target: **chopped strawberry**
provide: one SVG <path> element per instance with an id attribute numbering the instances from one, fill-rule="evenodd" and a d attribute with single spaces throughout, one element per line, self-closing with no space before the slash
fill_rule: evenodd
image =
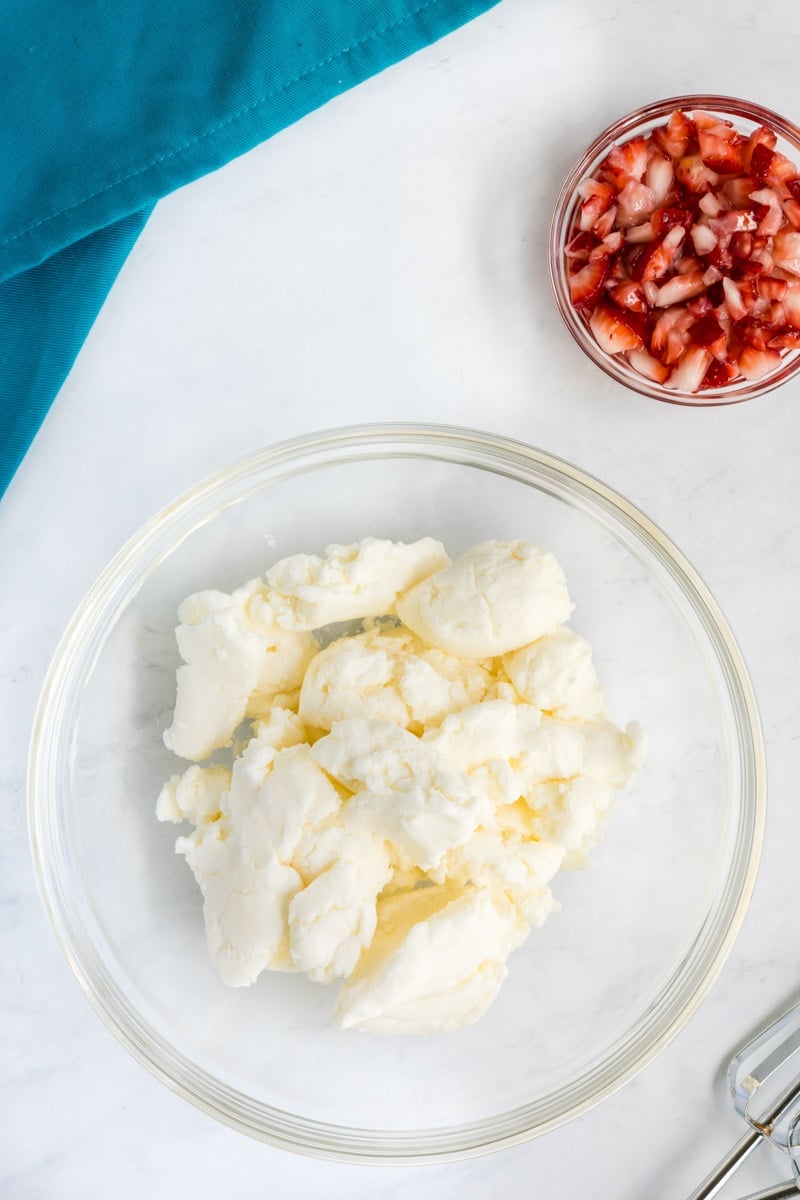
<path id="1" fill-rule="evenodd" d="M 655 302 L 655 307 L 663 308 L 682 303 L 693 297 L 698 295 L 706 290 L 701 271 L 695 271 L 684 275 L 676 275 L 659 289 Z"/>
<path id="2" fill-rule="evenodd" d="M 632 280 L 628 280 L 616 286 L 610 293 L 610 297 L 620 308 L 624 308 L 637 313 L 645 314 L 648 310 L 648 304 L 641 286 Z"/>
<path id="3" fill-rule="evenodd" d="M 601 258 L 589 262 L 569 278 L 570 295 L 573 305 L 577 308 L 587 308 L 594 304 L 598 297 L 609 271 L 609 258 L 607 254 Z"/>
<path id="4" fill-rule="evenodd" d="M 624 356 L 631 371 L 676 391 L 720 390 L 739 377 L 758 379 L 771 372 L 784 355 L 800 351 L 800 170 L 778 151 L 775 132 L 762 125 L 748 137 L 739 132 L 731 120 L 699 109 L 692 118 L 678 110 L 661 127 L 611 148 L 592 179 L 585 180 L 565 255 L 570 294 L 604 352 Z"/>
<path id="5" fill-rule="evenodd" d="M 622 229 L 638 224 L 649 217 L 656 207 L 656 198 L 654 192 L 644 184 L 632 179 L 625 184 L 618 197 L 617 226 Z"/>
<path id="6" fill-rule="evenodd" d="M 647 165 L 647 143 L 643 137 L 636 137 L 623 145 L 612 147 L 601 168 L 621 189 L 628 180 L 642 181 Z"/>
<path id="7" fill-rule="evenodd" d="M 718 243 L 718 239 L 716 235 L 708 226 L 697 222 L 691 229 L 690 234 L 695 250 L 698 255 L 704 255 L 710 252 Z"/>
<path id="8" fill-rule="evenodd" d="M 705 163 L 700 154 L 684 156 L 677 164 L 676 175 L 680 183 L 684 185 L 690 192 L 698 194 L 707 191 L 719 182 L 719 176 L 709 167 Z"/>
<path id="9" fill-rule="evenodd" d="M 768 149 L 773 149 L 777 143 L 777 139 L 776 135 L 773 131 L 762 125 L 753 132 L 748 139 L 746 145 L 743 150 L 743 161 L 744 169 L 749 172 L 751 169 L 751 162 L 754 150 L 760 145 L 764 146 Z"/>
<path id="10" fill-rule="evenodd" d="M 587 232 L 581 232 L 571 239 L 567 245 L 565 251 L 566 258 L 570 260 L 583 261 L 587 260 L 590 252 L 596 244 L 596 241 L 592 234 Z"/>
<path id="11" fill-rule="evenodd" d="M 782 210 L 789 223 L 796 229 L 800 229 L 800 201 L 793 198 L 782 201 Z"/>
<path id="12" fill-rule="evenodd" d="M 737 368 L 732 364 L 715 358 L 709 365 L 700 385 L 700 390 L 717 389 L 724 388 L 737 373 Z"/>
<path id="13" fill-rule="evenodd" d="M 773 349 L 782 349 L 791 350 L 800 349 L 800 330 L 788 328 L 784 328 L 776 335 L 771 338 L 767 346 Z"/>
<path id="14" fill-rule="evenodd" d="M 711 129 L 703 129 L 698 126 L 698 138 L 701 156 L 703 161 L 713 172 L 729 175 L 740 174 L 744 168 L 742 153 L 742 147 L 729 138 L 720 136 L 719 127 L 715 126 Z"/>
<path id="15" fill-rule="evenodd" d="M 691 328 L 690 332 L 692 341 L 697 345 L 706 347 L 712 353 L 715 358 L 721 359 L 725 357 L 727 352 L 727 341 L 725 333 L 719 322 L 713 314 L 709 313 L 696 322 Z"/>
<path id="16" fill-rule="evenodd" d="M 759 235 L 767 237 L 773 236 L 784 225 L 784 216 L 779 199 L 774 190 L 770 188 L 761 188 L 751 193 L 751 200 L 761 207 L 757 213 L 759 220 L 757 231 Z"/>
<path id="17" fill-rule="evenodd" d="M 590 327 L 600 347 L 611 355 L 643 347 L 644 337 L 632 328 L 628 318 L 633 316 L 601 300 L 595 307 L 590 320 Z"/>
<path id="18" fill-rule="evenodd" d="M 685 237 L 685 228 L 676 224 L 660 241 L 651 243 L 638 253 L 635 267 L 632 259 L 630 266 L 631 277 L 644 281 L 654 281 L 664 276 L 673 264 Z"/>
<path id="19" fill-rule="evenodd" d="M 663 205 L 670 193 L 674 179 L 674 168 L 671 159 L 661 154 L 656 154 L 651 157 L 646 169 L 645 178 L 646 186 L 654 193 L 656 205 Z"/>
<path id="20" fill-rule="evenodd" d="M 645 350 L 640 348 L 628 351 L 626 357 L 632 368 L 645 377 L 662 384 L 666 381 L 670 373 L 669 367 L 651 355 Z"/>
<path id="21" fill-rule="evenodd" d="M 775 350 L 766 349 L 760 350 L 747 345 L 742 351 L 737 360 L 739 371 L 748 379 L 752 381 L 758 380 L 777 368 L 781 362 L 781 355 Z"/>
<path id="22" fill-rule="evenodd" d="M 800 276 L 800 232 L 784 228 L 775 235 L 773 242 L 773 258 L 776 267 L 793 275 Z"/>
<path id="23" fill-rule="evenodd" d="M 579 219 L 579 227 L 581 231 L 588 231 L 592 229 L 600 217 L 610 208 L 615 196 L 614 188 L 608 184 L 591 179 L 583 180 L 580 189 L 581 193 L 584 197 Z"/>
<path id="24" fill-rule="evenodd" d="M 788 291 L 788 285 L 786 281 L 777 277 L 761 274 L 757 281 L 758 296 L 771 300 L 783 301 Z"/>
<path id="25" fill-rule="evenodd" d="M 691 393 L 698 391 L 708 368 L 712 360 L 711 352 L 704 347 L 696 346 L 690 346 L 679 363 L 672 372 L 665 386 L 671 389 L 680 390 Z"/>

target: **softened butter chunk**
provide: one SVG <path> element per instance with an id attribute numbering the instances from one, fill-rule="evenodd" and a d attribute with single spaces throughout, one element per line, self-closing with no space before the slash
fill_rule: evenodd
<path id="1" fill-rule="evenodd" d="M 474 660 L 464 660 L 427 646 L 407 630 L 377 627 L 357 636 L 341 638 L 331 643 L 314 658 L 307 669 L 300 694 L 299 713 L 307 725 L 328 729 L 338 722 L 353 717 L 389 720 L 404 728 L 435 726 L 448 714 L 480 701 L 492 685 L 493 678 L 488 666 Z"/>
<path id="2" fill-rule="evenodd" d="M 247 713 L 252 700 L 255 706 L 250 715 L 261 714 L 277 694 L 299 688 L 307 666 L 318 647 L 312 635 L 287 632 L 266 618 L 264 608 L 256 602 L 263 599 L 263 585 L 256 580 L 230 594 L 210 590 L 192 595 L 180 606 L 176 635 L 179 651 L 186 665 L 177 668 L 177 695 L 172 724 L 164 733 L 164 743 L 182 758 L 204 760 L 216 749 L 230 745 L 235 731 Z"/>
<path id="3" fill-rule="evenodd" d="M 506 959 L 525 937 L 528 930 L 512 903 L 502 894 L 485 888 L 470 888 L 454 896 L 445 889 L 420 889 L 391 899 L 379 908 L 379 931 L 355 970 L 340 990 L 335 1016 L 341 1025 L 379 1033 L 417 1034 L 446 1031 L 474 1023 L 487 1010 L 507 973 Z"/>
<path id="4" fill-rule="evenodd" d="M 508 654 L 503 659 L 503 668 L 522 699 L 555 716 L 566 718 L 599 718 L 605 714 L 600 686 L 592 662 L 591 646 L 587 641 L 566 627 L 560 626 L 552 632 L 532 643 Z"/>
<path id="5" fill-rule="evenodd" d="M 566 620 L 573 609 L 563 571 L 552 554 L 530 543 L 519 541 L 492 541 L 479 545 L 412 588 L 397 601 L 397 612 L 403 622 L 425 641 L 451 654 L 480 658 L 502 655 L 536 640 Z"/>
<path id="6" fill-rule="evenodd" d="M 278 625 L 287 630 L 314 630 L 330 624 L 393 613 L 398 595 L 448 564 L 449 559 L 441 543 L 428 536 L 410 544 L 372 538 L 350 545 L 330 545 L 323 556 L 299 554 L 282 559 L 266 573 L 271 611 Z"/>

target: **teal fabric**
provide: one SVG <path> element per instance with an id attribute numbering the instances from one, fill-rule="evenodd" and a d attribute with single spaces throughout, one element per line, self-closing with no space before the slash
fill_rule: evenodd
<path id="1" fill-rule="evenodd" d="M 492 6 L 498 0 L 5 0 L 0 28 L 0 490 L 1 496 L 67 373 L 117 273 L 158 198 L 234 158 L 338 94 L 433 41 Z"/>

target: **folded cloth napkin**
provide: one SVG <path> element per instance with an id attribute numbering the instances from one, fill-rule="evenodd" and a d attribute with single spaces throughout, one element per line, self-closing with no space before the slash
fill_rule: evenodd
<path id="1" fill-rule="evenodd" d="M 340 93 L 440 37 L 493 5 L 498 0 L 166 0 L 6 0 L 0 29 L 0 496 L 4 491 L 67 374 L 111 285 L 158 198 L 234 158 Z"/>

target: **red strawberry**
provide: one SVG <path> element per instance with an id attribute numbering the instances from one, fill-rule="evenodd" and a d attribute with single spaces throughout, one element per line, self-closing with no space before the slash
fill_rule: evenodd
<path id="1" fill-rule="evenodd" d="M 737 373 L 736 367 L 730 363 L 714 359 L 710 364 L 700 384 L 700 390 L 724 388 Z"/>
<path id="2" fill-rule="evenodd" d="M 664 384 L 669 375 L 669 367 L 659 361 L 643 349 L 635 349 L 627 352 L 626 357 L 631 366 L 640 374 L 656 382 Z"/>
<path id="3" fill-rule="evenodd" d="M 611 233 L 614 228 L 617 211 L 616 205 L 612 205 L 597 219 L 592 227 L 593 231 L 598 238 L 604 239 Z"/>
<path id="4" fill-rule="evenodd" d="M 725 180 L 721 187 L 722 195 L 734 209 L 746 209 L 751 207 L 750 194 L 758 185 L 755 179 L 748 175 L 736 178 Z"/>
<path id="5" fill-rule="evenodd" d="M 722 282 L 723 286 L 725 301 L 725 306 L 732 321 L 737 321 L 743 318 L 747 315 L 747 310 L 738 287 L 729 277 L 725 277 Z"/>
<path id="6" fill-rule="evenodd" d="M 744 168 L 742 154 L 742 147 L 732 140 L 721 137 L 716 126 L 712 129 L 703 129 L 698 126 L 698 138 L 701 156 L 704 162 L 712 171 L 722 174 L 739 174 Z"/>
<path id="7" fill-rule="evenodd" d="M 591 230 L 602 214 L 608 210 L 614 199 L 614 189 L 608 184 L 591 179 L 587 179 L 582 182 L 579 189 L 584 198 L 579 217 L 579 227 L 582 232 Z"/>
<path id="8" fill-rule="evenodd" d="M 792 281 L 788 285 L 788 290 L 783 302 L 786 313 L 787 323 L 797 329 L 800 329 L 800 283 L 796 283 Z"/>
<path id="9" fill-rule="evenodd" d="M 710 313 L 696 322 L 691 328 L 690 333 L 693 342 L 697 345 L 707 347 L 716 359 L 721 359 L 725 357 L 727 350 L 727 341 L 724 330 L 714 315 Z"/>
<path id="10" fill-rule="evenodd" d="M 745 171 L 750 171 L 752 157 L 755 150 L 758 145 L 762 145 L 769 149 L 773 149 L 777 142 L 776 134 L 773 131 L 762 125 L 753 132 L 748 139 L 743 151 L 743 163 Z"/>
<path id="11" fill-rule="evenodd" d="M 745 346 L 738 358 L 738 366 L 741 373 L 748 379 L 752 381 L 758 380 L 777 368 L 781 362 L 781 355 L 775 350 L 764 349 L 760 350 L 750 346 Z"/>
<path id="12" fill-rule="evenodd" d="M 800 229 L 800 201 L 793 198 L 782 201 L 782 210 L 789 223 L 796 229 Z"/>
<path id="13" fill-rule="evenodd" d="M 643 137 L 636 137 L 621 146 L 613 146 L 602 165 L 602 169 L 607 176 L 622 189 L 628 180 L 642 181 L 647 165 L 647 143 Z"/>
<path id="14" fill-rule="evenodd" d="M 678 163 L 676 173 L 678 179 L 690 192 L 698 194 L 708 190 L 719 182 L 719 176 L 709 167 L 705 163 L 700 154 L 684 156 Z"/>
<path id="15" fill-rule="evenodd" d="M 665 275 L 672 265 L 678 253 L 685 237 L 685 229 L 681 226 L 674 226 L 660 241 L 651 243 L 638 253 L 643 257 L 636 256 L 636 265 L 632 259 L 630 265 L 632 278 L 644 281 L 654 281 Z"/>
<path id="16" fill-rule="evenodd" d="M 693 121 L 680 110 L 676 110 L 670 117 L 666 125 L 654 129 L 652 135 L 661 150 L 673 159 L 680 159 L 686 154 L 690 141 L 695 135 L 695 127 Z"/>
<path id="17" fill-rule="evenodd" d="M 773 242 L 772 254 L 774 259 L 775 266 L 793 275 L 800 276 L 800 232 L 784 228 L 775 235 Z"/>
<path id="18" fill-rule="evenodd" d="M 705 285 L 701 271 L 694 271 L 684 275 L 675 275 L 659 289 L 655 302 L 655 307 L 660 308 L 670 307 L 676 304 L 680 304 L 691 298 L 699 295 L 705 291 Z"/>
<path id="19" fill-rule="evenodd" d="M 605 255 L 588 263 L 569 278 L 570 298 L 575 308 L 586 308 L 592 306 L 599 295 L 609 271 L 609 256 Z"/>
<path id="20" fill-rule="evenodd" d="M 758 296 L 771 300 L 783 301 L 788 291 L 788 285 L 785 280 L 772 276 L 761 274 L 757 281 Z"/>
<path id="21" fill-rule="evenodd" d="M 718 243 L 717 237 L 708 225 L 702 224 L 698 222 L 690 229 L 690 234 L 695 250 L 698 255 L 704 255 L 709 253 Z"/>
<path id="22" fill-rule="evenodd" d="M 751 200 L 760 207 L 755 211 L 759 221 L 757 232 L 762 236 L 768 237 L 774 235 L 784 225 L 784 215 L 777 195 L 774 190 L 767 188 L 762 188 L 751 193 Z"/>
<path id="23" fill-rule="evenodd" d="M 671 206 L 655 210 L 651 219 L 654 233 L 659 235 L 678 225 L 686 229 L 690 227 L 693 219 L 691 211 L 680 207 Z"/>
<path id="24" fill-rule="evenodd" d="M 800 330 L 787 327 L 771 338 L 767 346 L 773 349 L 786 349 L 791 350 L 800 349 Z"/>
<path id="25" fill-rule="evenodd" d="M 795 200 L 800 201 L 800 176 L 799 176 L 785 180 L 785 186 Z"/>
<path id="26" fill-rule="evenodd" d="M 654 194 L 657 205 L 663 205 L 670 193 L 674 180 L 674 168 L 671 159 L 661 154 L 656 154 L 650 157 L 645 176 L 645 184 Z"/>
<path id="27" fill-rule="evenodd" d="M 753 151 L 750 166 L 750 172 L 759 183 L 766 183 L 774 186 L 785 185 L 787 181 L 797 176 L 797 166 L 784 156 L 762 144 L 758 144 Z"/>
<path id="28" fill-rule="evenodd" d="M 579 261 L 588 259 L 590 252 L 596 244 L 596 239 L 588 232 L 580 232 L 567 244 L 565 251 L 565 255 L 567 259 Z"/>
<path id="29" fill-rule="evenodd" d="M 712 359 L 711 352 L 703 347 L 691 346 L 686 352 L 680 362 L 673 371 L 666 383 L 667 388 L 693 393 L 698 391 Z"/>
<path id="30" fill-rule="evenodd" d="M 610 293 L 610 298 L 620 307 L 638 313 L 647 313 L 648 307 L 643 291 L 640 285 L 632 280 L 628 280 L 616 286 Z"/>
<path id="31" fill-rule="evenodd" d="M 626 228 L 640 223 L 652 214 L 656 206 L 656 198 L 654 192 L 644 184 L 632 179 L 625 184 L 618 196 L 617 227 Z"/>
<path id="32" fill-rule="evenodd" d="M 625 240 L 629 245 L 640 244 L 653 241 L 655 237 L 655 232 L 652 220 L 628 228 L 625 233 Z"/>
<path id="33" fill-rule="evenodd" d="M 643 336 L 632 328 L 628 319 L 633 315 L 602 301 L 596 305 L 590 319 L 590 327 L 600 347 L 611 355 L 643 347 Z"/>

